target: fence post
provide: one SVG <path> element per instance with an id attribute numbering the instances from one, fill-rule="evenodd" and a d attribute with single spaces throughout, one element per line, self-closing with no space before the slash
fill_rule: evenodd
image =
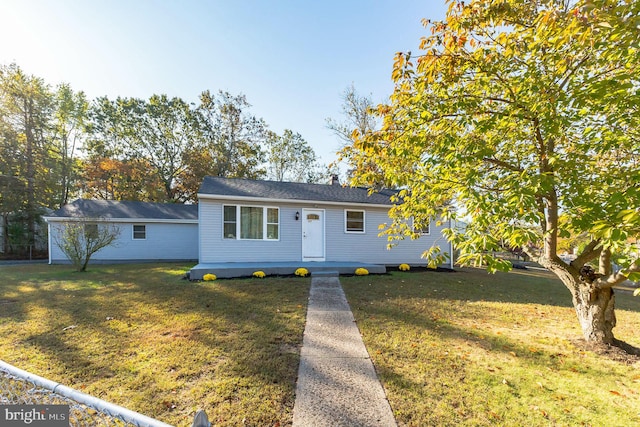
<path id="1" fill-rule="evenodd" d="M 193 421 L 192 427 L 211 427 L 211 423 L 210 423 L 206 414 L 204 410 L 198 410 L 194 418 L 194 423 Z"/>

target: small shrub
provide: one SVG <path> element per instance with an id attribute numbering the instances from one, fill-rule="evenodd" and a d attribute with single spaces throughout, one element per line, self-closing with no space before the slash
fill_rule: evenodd
<path id="1" fill-rule="evenodd" d="M 82 272 L 86 271 L 88 264 L 92 255 L 104 248 L 110 246 L 116 246 L 120 233 L 120 228 L 113 224 L 101 223 L 97 218 L 95 222 L 82 220 L 66 222 L 58 226 L 54 226 L 53 240 L 74 266 L 76 270 Z"/>
<path id="2" fill-rule="evenodd" d="M 294 273 L 296 276 L 305 277 L 309 275 L 309 271 L 305 268 L 298 268 Z"/>
<path id="3" fill-rule="evenodd" d="M 355 270 L 355 275 L 360 276 L 364 276 L 369 274 L 368 270 L 364 268 L 359 268 Z"/>
<path id="4" fill-rule="evenodd" d="M 408 271 L 410 270 L 410 266 L 408 264 L 404 263 L 402 264 L 400 264 L 398 268 L 399 268 L 400 271 Z"/>
<path id="5" fill-rule="evenodd" d="M 213 281 L 217 279 L 217 276 L 213 274 L 208 273 L 203 276 L 203 280 L 206 281 Z"/>
<path id="6" fill-rule="evenodd" d="M 253 273 L 252 276 L 258 278 L 263 278 L 267 275 L 262 271 L 257 271 Z"/>

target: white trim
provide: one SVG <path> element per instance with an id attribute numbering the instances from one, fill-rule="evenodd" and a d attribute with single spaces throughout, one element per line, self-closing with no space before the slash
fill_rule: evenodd
<path id="1" fill-rule="evenodd" d="M 366 212 L 365 210 L 357 209 L 344 209 L 344 233 L 349 234 L 366 234 Z M 347 212 L 362 212 L 362 231 L 358 231 L 348 230 L 347 227 Z"/>
<path id="2" fill-rule="evenodd" d="M 84 221 L 99 222 L 122 223 L 162 223 L 185 224 L 199 224 L 199 219 L 190 220 L 192 219 L 162 219 L 140 218 L 113 218 L 91 217 L 42 217 L 47 223 L 56 222 L 65 222 Z"/>
<path id="3" fill-rule="evenodd" d="M 263 239 L 270 241 L 279 241 L 280 239 L 282 227 L 281 229 L 281 217 L 280 213 L 281 209 L 278 207 L 270 207 L 268 206 L 263 208 L 263 226 L 264 234 L 268 234 L 268 225 L 277 225 L 277 231 L 278 239 Z M 268 223 L 268 209 L 277 209 L 277 223 Z"/>
<path id="4" fill-rule="evenodd" d="M 198 203 L 198 209 L 197 207 L 198 217 L 198 223 L 197 238 L 196 236 L 198 243 L 198 262 L 201 262 L 203 255 L 202 248 L 203 244 L 202 242 L 203 238 L 202 234 L 202 227 L 200 224 L 199 219 L 200 219 L 202 215 L 201 210 L 202 206 L 203 205 Z"/>
<path id="5" fill-rule="evenodd" d="M 307 206 L 311 204 L 312 205 L 350 206 L 383 208 L 388 209 L 392 208 L 395 204 L 381 204 L 365 203 L 345 202 L 329 201 L 313 200 L 291 199 L 278 199 L 243 196 L 233 196 L 215 195 L 198 193 L 198 199 L 207 199 L 223 201 L 242 201 L 258 203 L 273 203 L 298 204 Z"/>
<path id="6" fill-rule="evenodd" d="M 238 210 L 238 205 L 229 204 L 229 205 L 222 204 L 221 224 L 222 226 L 221 232 L 223 241 L 226 240 L 239 240 L 239 225 L 240 221 L 238 215 L 239 215 Z M 225 207 L 233 207 L 235 211 L 235 221 L 231 221 L 225 222 Z M 225 233 L 225 225 L 228 224 L 235 224 L 235 231 L 232 237 L 228 237 Z"/>

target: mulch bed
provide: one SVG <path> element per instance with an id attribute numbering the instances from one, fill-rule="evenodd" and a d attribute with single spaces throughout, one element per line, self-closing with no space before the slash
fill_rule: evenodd
<path id="1" fill-rule="evenodd" d="M 618 362 L 630 365 L 640 362 L 640 348 L 635 347 L 625 342 L 616 339 L 613 344 L 599 344 L 587 342 L 583 338 L 572 342 L 579 349 L 592 352 Z"/>

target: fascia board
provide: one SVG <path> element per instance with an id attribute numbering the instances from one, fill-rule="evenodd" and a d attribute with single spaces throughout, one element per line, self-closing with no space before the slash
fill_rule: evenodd
<path id="1" fill-rule="evenodd" d="M 162 219 L 140 218 L 114 218 L 92 217 L 81 218 L 75 217 L 42 217 L 47 222 L 69 222 L 81 220 L 89 220 L 102 222 L 123 223 L 155 223 L 194 224 L 198 224 L 198 219 Z"/>
<path id="2" fill-rule="evenodd" d="M 285 203 L 287 204 L 314 205 L 348 206 L 370 207 L 390 209 L 394 205 L 390 204 L 378 204 L 368 203 L 346 202 L 327 201 L 315 200 L 291 199 L 282 199 L 242 196 L 227 196 L 206 194 L 198 193 L 198 199 L 204 199 L 226 201 L 250 202 L 264 205 L 271 204 Z"/>

